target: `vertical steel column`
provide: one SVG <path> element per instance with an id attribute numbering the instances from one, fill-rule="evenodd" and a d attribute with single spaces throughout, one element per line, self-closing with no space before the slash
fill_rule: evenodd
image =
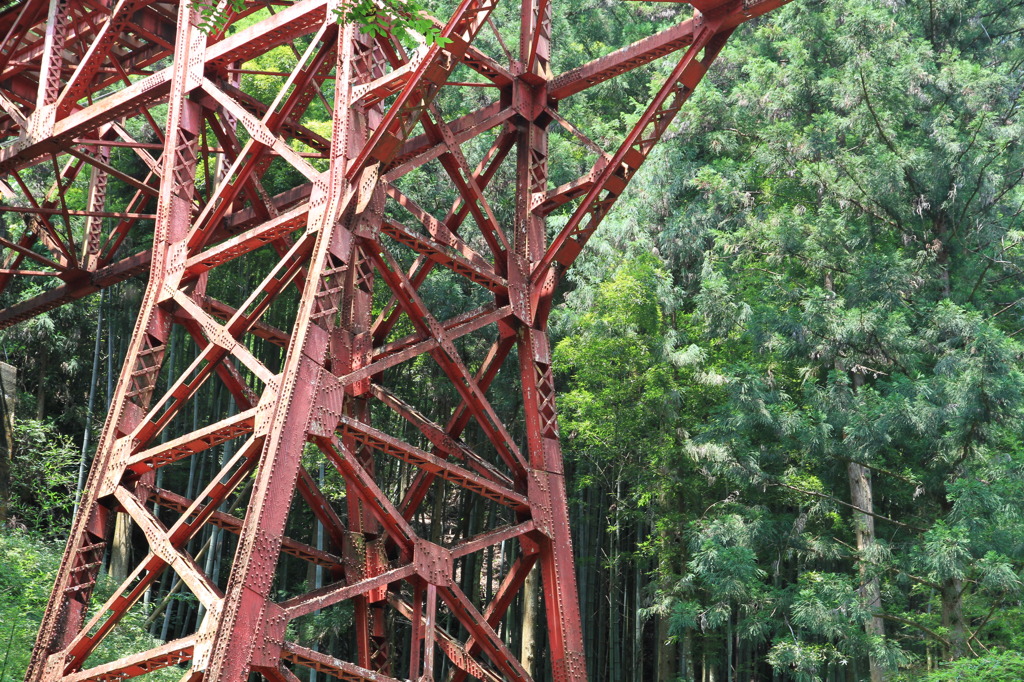
<path id="1" fill-rule="evenodd" d="M 542 285 L 530 281 L 530 274 L 543 256 L 547 245 L 545 219 L 538 209 L 548 186 L 548 127 L 552 119 L 548 110 L 551 10 L 548 0 L 532 0 L 523 3 L 520 50 L 523 75 L 517 82 L 514 103 L 521 117 L 517 120 L 518 136 L 515 250 L 509 265 L 510 277 L 525 282 L 530 291 L 516 309 L 521 321 L 516 335 L 530 468 L 528 486 L 532 517 L 540 534 L 535 549 L 542 578 L 552 671 L 556 682 L 587 679 L 561 448 L 559 438 L 546 309 L 536 304 L 532 289 Z"/>

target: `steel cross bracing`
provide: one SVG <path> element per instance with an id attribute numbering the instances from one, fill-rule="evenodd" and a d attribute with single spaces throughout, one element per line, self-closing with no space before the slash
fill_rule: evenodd
<path id="1" fill-rule="evenodd" d="M 694 12 L 672 28 L 554 77 L 550 63 L 552 3 L 462 0 L 440 31 L 447 44 L 406 48 L 387 33 L 373 37 L 335 22 L 337 1 L 249 2 L 241 13 L 227 7 L 223 27 L 207 35 L 190 5 L 136 0 L 25 0 L 0 12 L 0 188 L 3 327 L 134 276 L 149 276 L 144 299 L 32 660 L 27 680 L 120 680 L 174 665 L 188 671 L 184 679 L 291 681 L 312 671 L 341 680 L 530 680 L 513 647 L 516 623 L 508 614 L 535 565 L 542 580 L 549 664 L 557 681 L 586 679 L 546 322 L 556 286 L 674 118 L 736 26 L 786 1 L 693 0 Z M 603 149 L 558 112 L 565 98 L 663 57 L 676 64 L 624 141 Z M 199 607 L 177 615 L 182 637 L 103 665 L 97 653 L 128 612 L 165 598 L 171 588 L 191 597 Z M 137 564 L 103 604 L 90 602 L 117 518 L 134 528 Z M 592 156 L 592 168 L 560 186 L 550 179 L 549 136 L 557 129 Z M 309 618 L 318 613 L 352 635 L 319 651 L 301 644 Z M 308 474 L 303 455 L 327 463 L 328 477 Z M 544 219 L 554 212 L 565 216 L 563 227 L 550 234 Z M 477 103 L 449 117 L 443 103 Z M 313 121 L 313 111 L 327 112 L 331 131 Z M 460 509 L 445 508 L 461 488 Z M 506 38 L 512 22 L 520 44 Z"/>

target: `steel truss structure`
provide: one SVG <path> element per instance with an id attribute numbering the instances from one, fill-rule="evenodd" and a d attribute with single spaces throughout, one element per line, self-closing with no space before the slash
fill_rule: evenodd
<path id="1" fill-rule="evenodd" d="M 735 27 L 786 0 L 692 0 L 695 11 L 676 26 L 556 76 L 551 69 L 552 2 L 463 0 L 439 26 L 444 45 L 404 45 L 386 31 L 372 36 L 336 21 L 337 0 L 249 0 L 240 12 L 223 3 L 220 27 L 205 33 L 195 7 L 166 0 L 23 0 L 0 14 L 0 192 L 6 205 L 0 292 L 30 294 L 0 311 L 0 326 L 9 325 L 134 276 L 149 275 L 141 308 L 33 656 L 28 681 L 120 680 L 177 665 L 188 680 L 245 681 L 254 673 L 275 682 L 316 674 L 343 680 L 531 680 L 510 644 L 509 610 L 535 565 L 543 583 L 549 663 L 555 680 L 585 680 L 586 673 L 546 324 L 557 284 L 666 130 Z M 675 67 L 619 146 L 604 150 L 559 113 L 560 101 L 674 52 Z M 167 594 L 172 585 L 197 603 L 187 635 L 106 664 L 93 657 L 130 611 Z M 106 600 L 90 604 L 116 519 L 129 519 L 143 554 Z M 549 137 L 558 133 L 592 158 L 590 170 L 556 187 L 550 178 Z M 351 638 L 324 652 L 300 644 L 302 628 L 314 615 L 347 623 Z M 431 380 L 438 400 L 414 406 L 408 384 Z M 503 367 L 516 404 L 489 391 Z M 437 281 L 465 296 L 441 303 L 427 294 Z M 445 490 L 463 489 L 464 510 L 447 510 Z M 303 455 L 326 462 L 329 478 L 309 474 Z M 514 56 L 502 36 L 511 20 L 519 39 Z M 311 122 L 312 109 L 329 112 L 330 131 Z M 450 101 L 477 103 L 456 116 L 443 113 Z M 456 521 L 470 510 L 480 520 L 466 533 Z M 556 211 L 566 218 L 550 233 L 545 219 Z"/>

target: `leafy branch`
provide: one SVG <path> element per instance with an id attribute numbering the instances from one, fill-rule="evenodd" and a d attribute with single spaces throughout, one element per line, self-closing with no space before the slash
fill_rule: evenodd
<path id="1" fill-rule="evenodd" d="M 208 3 L 201 0 L 193 0 L 193 7 L 201 14 L 201 20 L 198 26 L 199 30 L 209 35 L 219 31 L 225 27 L 228 10 L 239 13 L 245 9 L 245 0 L 228 0 L 222 7 L 217 0 L 212 0 Z"/>
<path id="2" fill-rule="evenodd" d="M 426 8 L 420 0 L 347 0 L 335 10 L 339 23 L 356 23 L 362 32 L 372 37 L 385 35 L 389 32 L 404 44 L 408 45 L 416 43 L 412 33 L 420 34 L 428 44 L 436 44 L 442 47 L 452 40 L 441 35 L 441 30 L 426 12 Z"/>

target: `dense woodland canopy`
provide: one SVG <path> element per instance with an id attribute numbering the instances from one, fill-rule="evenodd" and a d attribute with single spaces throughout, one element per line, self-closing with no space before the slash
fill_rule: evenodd
<path id="1" fill-rule="evenodd" d="M 1024 680 L 1024 201 L 1024 1 L 1005 0 L 798 0 L 739 31 L 609 218 L 567 281 L 552 320 L 563 445 L 570 472 L 571 515 L 591 680 Z M 0 680 L 20 680 L 71 514 L 83 432 L 98 428 L 145 284 L 132 279 L 103 294 L 47 313 L 2 334 L 3 359 L 18 368 L 18 423 L 10 472 L 8 520 L 0 538 Z M 582 1 L 556 4 L 553 53 L 556 73 L 679 20 L 684 5 Z M 567 100 L 560 113 L 611 149 L 669 67 L 659 63 Z M 123 637 L 167 639 L 195 615 L 196 603 L 171 597 L 134 621 Z M 578 175 L 588 162 L 553 128 L 553 184 Z M 424 364 L 408 384 L 441 402 L 452 402 L 436 370 Z M 343 637 L 346 623 L 314 622 L 304 638 Z M 438 504 L 472 523 L 474 509 L 454 491 Z M 436 285 L 423 295 L 441 308 L 446 290 Z M 426 167 L 415 181 L 446 191 Z M 521 637 L 524 647 L 543 634 L 535 622 Z M 474 102 L 442 101 L 446 111 L 470 110 Z M 530 624 L 529 605 L 518 604 L 512 617 Z M 112 641 L 103 655 L 113 658 L 128 641 Z M 283 172 L 271 194 L 297 182 Z M 511 202 L 511 177 L 495 182 Z M 282 48 L 281 67 L 295 58 Z M 491 392 L 501 401 L 501 377 Z"/>

